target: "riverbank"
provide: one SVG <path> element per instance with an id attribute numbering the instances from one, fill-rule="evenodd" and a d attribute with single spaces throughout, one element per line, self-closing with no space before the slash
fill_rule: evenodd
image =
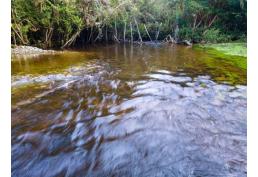
<path id="1" fill-rule="evenodd" d="M 200 45 L 201 48 L 213 49 L 223 53 L 227 55 L 232 55 L 236 56 L 247 57 L 247 44 L 245 43 L 221 43 L 217 44 L 210 44 Z"/>
<path id="2" fill-rule="evenodd" d="M 46 50 L 35 47 L 29 46 L 17 46 L 11 49 L 11 54 L 14 55 L 33 55 L 48 54 L 53 54 L 57 52 L 58 51 L 50 50 Z"/>
<path id="3" fill-rule="evenodd" d="M 247 70 L 247 47 L 246 43 L 219 43 L 217 44 L 202 44 L 204 45 L 199 44 L 195 45 L 195 49 L 203 51 L 213 55 L 213 57 L 222 62 L 224 61 L 235 66 L 236 67 L 245 70 Z"/>

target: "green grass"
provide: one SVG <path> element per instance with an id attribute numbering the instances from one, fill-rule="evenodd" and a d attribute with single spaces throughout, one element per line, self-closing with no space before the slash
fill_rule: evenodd
<path id="1" fill-rule="evenodd" d="M 202 46 L 202 47 L 207 48 L 211 48 L 219 51 L 227 55 L 241 56 L 246 57 L 247 57 L 247 44 L 245 43 L 221 43 L 219 44 L 207 44 Z"/>
<path id="2" fill-rule="evenodd" d="M 210 44 L 200 45 L 196 45 L 195 49 L 197 50 L 201 50 L 213 56 L 213 58 L 217 58 L 217 59 L 231 64 L 242 69 L 247 69 L 247 50 L 246 43 L 222 43 L 218 44 Z"/>

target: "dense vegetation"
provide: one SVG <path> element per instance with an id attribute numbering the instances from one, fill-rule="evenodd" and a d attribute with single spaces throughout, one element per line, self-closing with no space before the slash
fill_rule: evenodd
<path id="1" fill-rule="evenodd" d="M 12 0 L 12 44 L 33 45 L 45 48 L 62 47 L 68 47 L 74 45 L 78 45 L 82 46 L 89 43 L 109 41 L 114 41 L 119 42 L 123 41 L 164 40 L 172 42 L 179 42 L 183 40 L 187 40 L 198 43 L 207 42 L 225 42 L 246 39 L 246 18 L 247 14 L 246 5 L 246 0 Z"/>

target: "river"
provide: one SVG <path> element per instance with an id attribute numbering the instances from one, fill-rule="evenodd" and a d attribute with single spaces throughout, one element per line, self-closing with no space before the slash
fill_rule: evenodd
<path id="1" fill-rule="evenodd" d="M 135 45 L 112 44 L 108 45 L 98 45 L 79 50 L 72 50 L 50 55 L 42 55 L 31 57 L 12 57 L 12 176 L 23 177 L 81 177 L 112 177 L 132 176 L 139 177 L 161 177 L 165 176 L 174 177 L 238 177 L 246 176 L 246 143 L 247 127 L 246 70 L 232 60 L 217 54 L 193 47 L 160 45 Z M 236 60 L 247 60 L 237 58 Z"/>

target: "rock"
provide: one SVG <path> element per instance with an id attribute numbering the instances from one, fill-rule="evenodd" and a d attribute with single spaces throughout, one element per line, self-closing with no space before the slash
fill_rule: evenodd
<path id="1" fill-rule="evenodd" d="M 234 98 L 244 97 L 244 95 L 238 92 L 230 92 L 229 95 L 229 97 Z"/>
<path id="2" fill-rule="evenodd" d="M 43 54 L 52 54 L 57 52 L 53 50 L 44 50 L 36 47 L 28 46 L 18 46 L 16 47 L 11 49 L 12 56 L 13 55 L 28 55 Z"/>

